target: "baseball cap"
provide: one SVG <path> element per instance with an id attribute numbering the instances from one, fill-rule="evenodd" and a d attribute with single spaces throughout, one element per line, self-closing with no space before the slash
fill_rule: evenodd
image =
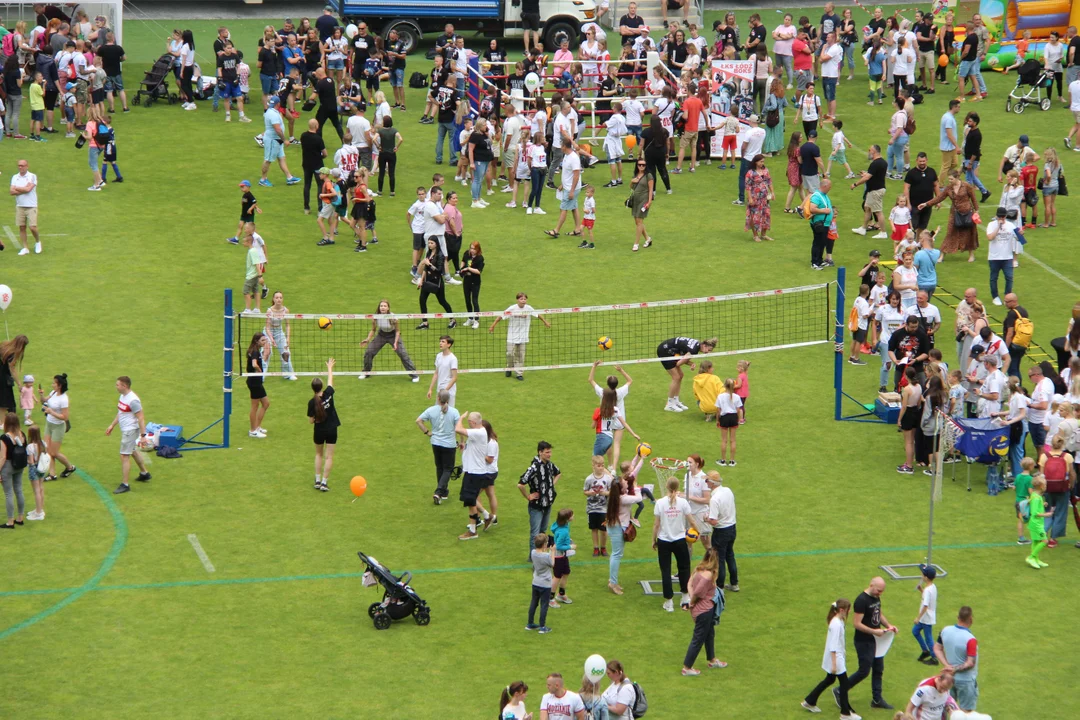
<path id="1" fill-rule="evenodd" d="M 1009 211 L 1004 207 L 999 206 L 996 210 L 996 216 L 1002 218 L 1006 217 Z"/>
<path id="2" fill-rule="evenodd" d="M 25 374 L 22 381 L 24 383 L 33 383 L 35 380 L 34 376 L 30 374 Z"/>
<path id="3" fill-rule="evenodd" d="M 936 569 L 932 565 L 924 564 L 919 566 L 923 576 L 933 581 L 936 577 Z"/>
<path id="4" fill-rule="evenodd" d="M 65 86 L 65 90 L 69 91 L 75 89 L 77 85 L 73 82 L 68 82 Z"/>
<path id="5" fill-rule="evenodd" d="M 342 178 L 342 170 L 338 168 L 334 168 L 330 170 L 331 176 L 335 178 Z"/>
<path id="6" fill-rule="evenodd" d="M 277 107 L 280 103 L 280 98 L 275 95 L 269 98 L 268 103 L 269 107 Z"/>
<path id="7" fill-rule="evenodd" d="M 760 120 L 759 119 L 758 115 L 754 114 L 752 114 L 748 119 L 749 122 L 756 123 Z"/>
<path id="8" fill-rule="evenodd" d="M 251 187 L 251 182 L 248 180 L 243 180 L 239 183 L 238 187 Z"/>
<path id="9" fill-rule="evenodd" d="M 816 130 L 812 129 L 807 134 L 808 138 L 812 138 L 817 137 L 818 134 Z"/>
<path id="10" fill-rule="evenodd" d="M 971 347 L 970 354 L 971 357 L 979 357 L 984 353 L 985 349 L 983 345 L 976 344 Z"/>
<path id="11" fill-rule="evenodd" d="M 322 175 L 331 173 L 331 169 L 328 167 L 323 167 L 318 170 L 318 174 Z"/>
<path id="12" fill-rule="evenodd" d="M 870 257 L 880 258 L 881 257 L 881 253 L 880 251 L 875 249 L 870 251 L 869 254 Z"/>
<path id="13" fill-rule="evenodd" d="M 1029 139 L 1028 135 L 1024 134 L 1019 136 L 1019 141 L 1023 146 L 1027 147 L 1029 144 Z"/>

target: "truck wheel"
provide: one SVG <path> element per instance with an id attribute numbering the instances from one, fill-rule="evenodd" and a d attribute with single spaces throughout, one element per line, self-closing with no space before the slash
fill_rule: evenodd
<path id="1" fill-rule="evenodd" d="M 405 21 L 395 21 L 387 24 L 382 33 L 384 40 L 388 42 L 388 37 L 391 30 L 396 30 L 400 39 L 405 45 L 405 53 L 409 54 L 413 52 L 420 46 L 422 39 L 422 33 L 417 25 L 411 22 Z"/>
<path id="2" fill-rule="evenodd" d="M 556 21 L 546 25 L 544 31 L 544 38 L 543 43 L 546 48 L 559 48 L 564 37 L 569 41 L 570 48 L 575 48 L 578 44 L 578 30 L 571 24 L 564 21 Z"/>

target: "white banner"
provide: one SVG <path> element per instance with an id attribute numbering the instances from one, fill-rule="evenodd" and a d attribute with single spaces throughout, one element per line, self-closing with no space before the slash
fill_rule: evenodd
<path id="1" fill-rule="evenodd" d="M 720 87 L 724 83 L 735 78 L 737 85 L 742 85 L 744 81 L 752 87 L 754 66 L 752 60 L 712 60 L 711 81 L 712 94 L 710 108 L 710 124 L 720 129 L 715 132 L 711 139 L 710 155 L 715 158 L 723 156 L 723 142 L 724 136 L 723 127 L 727 114 L 721 111 L 724 106 L 721 100 Z M 735 139 L 735 157 L 741 157 L 741 147 L 749 126 L 740 121 L 739 132 Z M 735 109 L 732 104 L 731 111 Z"/>

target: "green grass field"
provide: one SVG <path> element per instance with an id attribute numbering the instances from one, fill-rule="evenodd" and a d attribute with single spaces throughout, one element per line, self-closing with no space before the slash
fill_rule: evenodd
<path id="1" fill-rule="evenodd" d="M 832 353 L 829 346 L 754 355 L 749 423 L 738 433 L 740 464 L 723 475 L 737 496 L 741 593 L 731 595 L 718 635 L 718 653 L 731 667 L 684 679 L 678 672 L 692 629 L 688 616 L 661 612 L 659 598 L 642 596 L 636 582 L 660 575 L 646 538 L 627 547 L 620 599 L 606 589 L 606 563 L 591 559 L 580 486 L 590 467 L 594 398 L 583 371 L 534 372 L 521 384 L 496 375 L 463 375 L 457 405 L 490 418 L 502 441 L 499 525 L 475 543 L 457 541 L 466 517 L 456 503 L 431 506 L 432 464 L 428 443 L 411 422 L 426 406 L 425 387 L 397 378 L 337 381 L 341 430 L 330 494 L 313 492 L 307 382 L 269 381 L 268 440 L 245 436 L 248 400 L 241 385 L 234 403 L 232 447 L 153 463 L 154 480 L 114 499 L 119 473 L 116 439 L 102 435 L 115 412 L 114 377 L 130 374 L 150 420 L 199 429 L 221 413 L 221 290 L 243 285 L 243 251 L 222 241 L 235 230 L 239 179 L 257 180 L 262 154 L 251 138 L 260 125 L 228 125 L 203 102 L 196 113 L 160 104 L 116 118 L 123 183 L 92 195 L 85 153 L 54 135 L 48 144 L 0 143 L 5 173 L 25 156 L 38 176 L 45 254 L 17 258 L 9 242 L 0 279 L 15 291 L 5 322 L 32 339 L 22 370 L 42 380 L 64 371 L 70 378 L 73 428 L 63 447 L 82 472 L 47 487 L 47 519 L 4 534 L 0 591 L 0 648 L 5 686 L 0 712 L 4 717 L 493 717 L 500 688 L 519 678 L 531 684 L 528 709 L 537 710 L 547 672 L 561 671 L 574 690 L 586 655 L 618 658 L 649 694 L 652 718 L 675 718 L 717 710 L 726 718 L 798 718 L 800 699 L 818 680 L 828 603 L 841 596 L 853 599 L 885 563 L 918 562 L 925 556 L 928 490 L 924 476 L 897 476 L 903 446 L 893 427 L 832 422 Z M 597 251 L 581 254 L 570 239 L 549 240 L 540 233 L 553 222 L 500 207 L 465 212 L 466 241 L 482 240 L 488 263 L 480 301 L 485 309 L 505 308 L 522 288 L 536 307 L 632 302 L 789 287 L 836 279 L 808 269 L 810 235 L 803 222 L 774 209 L 774 244 L 751 243 L 733 199 L 737 175 L 714 167 L 674 178 L 675 194 L 659 196 L 648 221 L 656 246 L 635 255 L 623 192 L 598 189 Z M 998 718 L 1032 718 L 1038 705 L 1067 718 L 1080 710 L 1071 682 L 1077 656 L 1061 604 L 1080 590 L 1071 542 L 1043 555 L 1051 566 L 1035 575 L 1022 561 L 1009 496 L 987 497 L 977 468 L 973 493 L 948 480 L 937 512 L 934 560 L 950 572 L 940 581 L 939 628 L 965 603 L 974 607 L 981 648 L 980 709 Z M 300 187 L 287 187 L 274 169 L 272 190 L 256 188 L 271 260 L 267 281 L 296 313 L 369 313 L 384 296 L 400 311 L 416 312 L 415 290 L 405 274 L 410 240 L 404 217 L 414 189 L 433 173 L 433 127 L 417 125 L 422 95 L 409 90 L 409 113 L 394 115 L 404 139 L 397 198 L 379 200 L 381 244 L 359 257 L 345 243 L 318 249 L 315 219 L 301 214 Z M 540 438 L 552 442 L 563 474 L 557 504 L 578 510 L 572 534 L 587 556 L 575 559 L 569 589 L 575 603 L 551 612 L 547 637 L 524 632 L 531 570 L 521 563 L 528 531 L 526 505 L 513 486 Z M 650 365 L 629 368 L 635 379 L 627 410 L 634 426 L 660 455 L 717 457 L 718 433 L 695 413 L 662 413 L 668 376 Z M 1004 99 L 1014 79 L 990 75 L 991 100 L 980 104 L 989 186 L 999 153 L 1025 131 L 1037 150 L 1059 145 L 1072 120 L 1066 111 L 1005 115 Z M 413 585 L 434 609 L 430 627 L 404 622 L 376 632 L 365 609 L 382 595 L 360 585 L 359 549 L 415 576 Z M 913 582 L 895 582 L 884 595 L 884 612 L 902 631 L 887 661 L 884 696 L 901 708 L 919 680 L 929 675 L 909 630 L 919 605 Z M 1016 285 L 1043 345 L 1063 331 L 1077 289 L 1023 258 Z M 1070 230 L 1080 213 L 1062 198 L 1058 228 L 1030 233 L 1030 253 L 1072 280 L 1080 278 L 1080 259 Z M 865 81 L 841 84 L 839 113 L 858 148 L 884 141 L 889 111 L 864 105 Z M 127 84 L 134 90 L 173 25 L 126 24 Z M 850 234 L 860 198 L 837 188 L 841 230 L 834 257 L 854 273 L 877 242 Z M 939 270 L 943 287 L 988 295 L 985 248 L 974 265 L 953 256 Z M 936 149 L 936 124 L 949 96 L 941 91 L 922 106 L 912 148 Z M 848 392 L 870 401 L 877 389 L 877 365 L 845 369 Z M 250 57 L 262 22 L 227 23 Z M 869 708 L 869 682 L 853 691 L 854 710 L 871 719 L 892 716 Z M 205 58 L 217 22 L 190 22 Z M 352 504 L 346 480 L 359 473 L 369 480 L 368 494 Z M 207 573 L 187 539 L 195 533 L 217 571 Z M 435 332 L 430 347 L 409 347 L 422 367 L 431 367 Z M 733 375 L 735 358 L 722 358 L 717 374 Z M 421 58 L 409 58 L 409 72 L 429 68 Z M 599 185 L 608 179 L 602 167 L 586 178 Z M 292 169 L 300 169 L 299 149 L 288 150 Z M 768 165 L 782 184 L 782 160 Z M 1065 152 L 1065 174 L 1080 166 Z M 13 226 L 10 202 L 0 225 Z"/>

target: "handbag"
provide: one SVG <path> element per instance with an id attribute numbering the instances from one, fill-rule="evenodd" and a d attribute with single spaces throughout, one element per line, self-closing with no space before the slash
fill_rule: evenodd
<path id="1" fill-rule="evenodd" d="M 1068 191 L 1066 183 L 1066 179 L 1064 175 L 1063 171 L 1059 170 L 1058 177 L 1058 195 L 1063 197 L 1068 195 Z"/>
<path id="2" fill-rule="evenodd" d="M 633 209 L 633 193 L 626 198 L 624 202 L 624 206 L 629 209 Z"/>
<path id="3" fill-rule="evenodd" d="M 48 473 L 51 462 L 51 458 L 49 454 L 43 451 L 43 449 L 39 448 L 39 455 L 36 467 L 37 473 L 44 476 Z"/>
<path id="4" fill-rule="evenodd" d="M 632 542 L 636 539 L 637 535 L 637 528 L 632 522 L 628 527 L 623 529 L 623 538 L 626 543 Z"/>
<path id="5" fill-rule="evenodd" d="M 954 211 L 954 229 L 968 229 L 974 227 L 973 210 L 965 213 L 958 211 Z"/>

